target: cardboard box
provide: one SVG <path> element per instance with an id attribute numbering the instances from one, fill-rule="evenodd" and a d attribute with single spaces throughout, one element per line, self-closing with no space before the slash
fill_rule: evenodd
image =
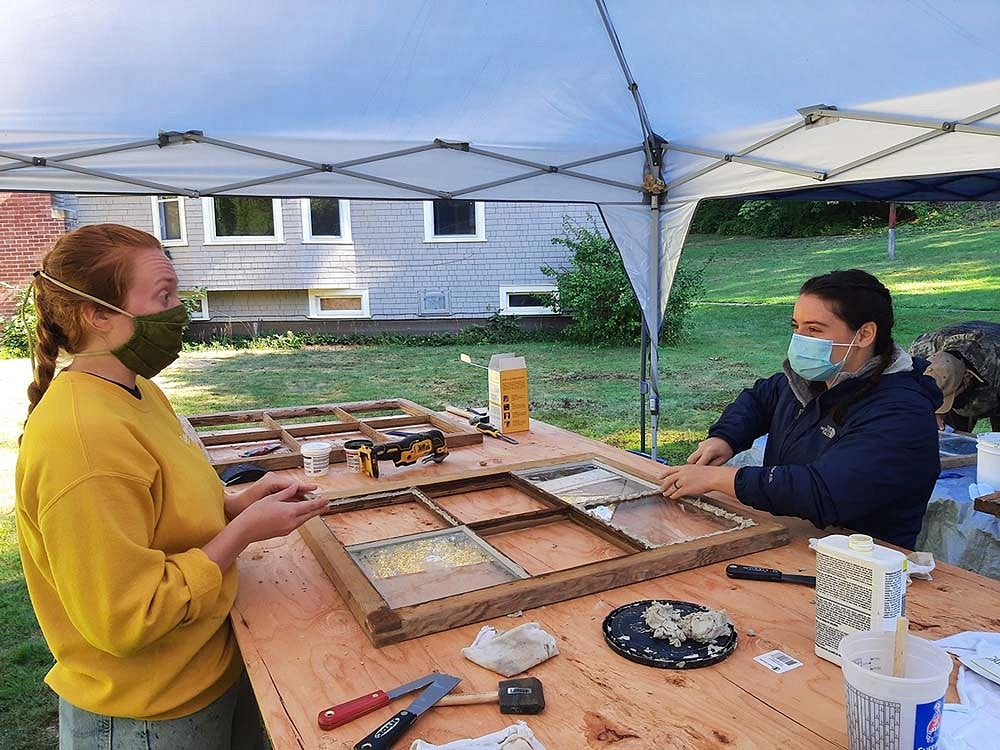
<path id="1" fill-rule="evenodd" d="M 491 423 L 503 434 L 528 431 L 530 427 L 527 368 L 524 357 L 519 357 L 510 352 L 491 356 L 488 370 L 489 400 L 488 410 Z"/>

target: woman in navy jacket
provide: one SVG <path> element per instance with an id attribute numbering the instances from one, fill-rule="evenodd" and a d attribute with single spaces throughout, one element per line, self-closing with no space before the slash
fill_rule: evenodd
<path id="1" fill-rule="evenodd" d="M 793 515 L 810 520 L 818 527 L 841 526 L 911 549 L 915 543 L 926 507 L 940 469 L 935 411 L 943 399 L 933 379 L 922 374 L 928 363 L 912 358 L 892 341 L 891 331 L 894 322 L 890 292 L 875 277 L 856 268 L 810 278 L 802 287 L 792 315 L 793 334 L 783 372 L 760 380 L 728 406 L 685 465 L 668 467 L 660 489 L 670 499 L 717 490 L 734 496 L 747 505 L 779 515 Z M 723 464 L 763 434 L 769 434 L 762 467 L 727 467 Z"/>

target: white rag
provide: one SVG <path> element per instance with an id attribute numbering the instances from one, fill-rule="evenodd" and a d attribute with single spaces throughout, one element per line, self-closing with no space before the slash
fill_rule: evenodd
<path id="1" fill-rule="evenodd" d="M 939 746 L 940 750 L 994 750 L 997 746 L 997 738 L 1000 734 L 1000 685 L 960 665 L 957 687 L 961 704 L 945 704 Z M 936 645 L 961 658 L 1000 656 L 1000 633 L 967 631 L 938 640 Z"/>
<path id="2" fill-rule="evenodd" d="M 540 627 L 537 622 L 528 622 L 507 631 L 499 630 L 491 626 L 483 626 L 470 646 L 462 649 L 462 654 L 471 661 L 506 677 L 512 677 L 538 664 L 559 653 L 555 639 Z"/>
<path id="3" fill-rule="evenodd" d="M 931 572 L 936 566 L 933 554 L 929 552 L 912 552 L 907 555 L 906 573 L 907 575 L 907 584 L 911 583 L 913 579 L 932 580 Z"/>
<path id="4" fill-rule="evenodd" d="M 410 750 L 545 750 L 544 746 L 535 736 L 530 729 L 523 721 L 519 722 L 504 729 L 475 739 L 469 738 L 457 740 L 443 745 L 434 745 L 419 739 L 411 743 Z"/>

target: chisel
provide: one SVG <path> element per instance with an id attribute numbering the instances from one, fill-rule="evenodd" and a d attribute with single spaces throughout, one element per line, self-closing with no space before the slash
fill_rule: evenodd
<path id="1" fill-rule="evenodd" d="M 778 570 L 754 566 L 731 564 L 726 567 L 726 575 L 731 578 L 764 581 L 793 583 L 816 586 L 816 578 L 812 576 L 786 574 Z"/>

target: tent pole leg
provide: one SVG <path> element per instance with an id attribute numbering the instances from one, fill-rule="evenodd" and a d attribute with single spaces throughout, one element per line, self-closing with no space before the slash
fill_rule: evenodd
<path id="1" fill-rule="evenodd" d="M 658 357 L 659 325 L 662 321 L 662 312 L 660 298 L 660 203 L 658 194 L 651 194 L 651 201 L 651 282 L 650 287 L 659 312 L 657 329 L 653 330 L 651 326 L 647 326 L 649 338 L 649 405 L 651 432 L 650 458 L 655 461 L 657 457 L 658 422 L 659 408 Z"/>
<path id="2" fill-rule="evenodd" d="M 646 398 L 648 387 L 646 378 L 647 374 L 647 345 L 648 335 L 644 319 L 641 328 L 641 343 L 640 347 L 641 373 L 639 384 L 640 398 L 640 450 L 644 455 L 646 452 Z"/>

